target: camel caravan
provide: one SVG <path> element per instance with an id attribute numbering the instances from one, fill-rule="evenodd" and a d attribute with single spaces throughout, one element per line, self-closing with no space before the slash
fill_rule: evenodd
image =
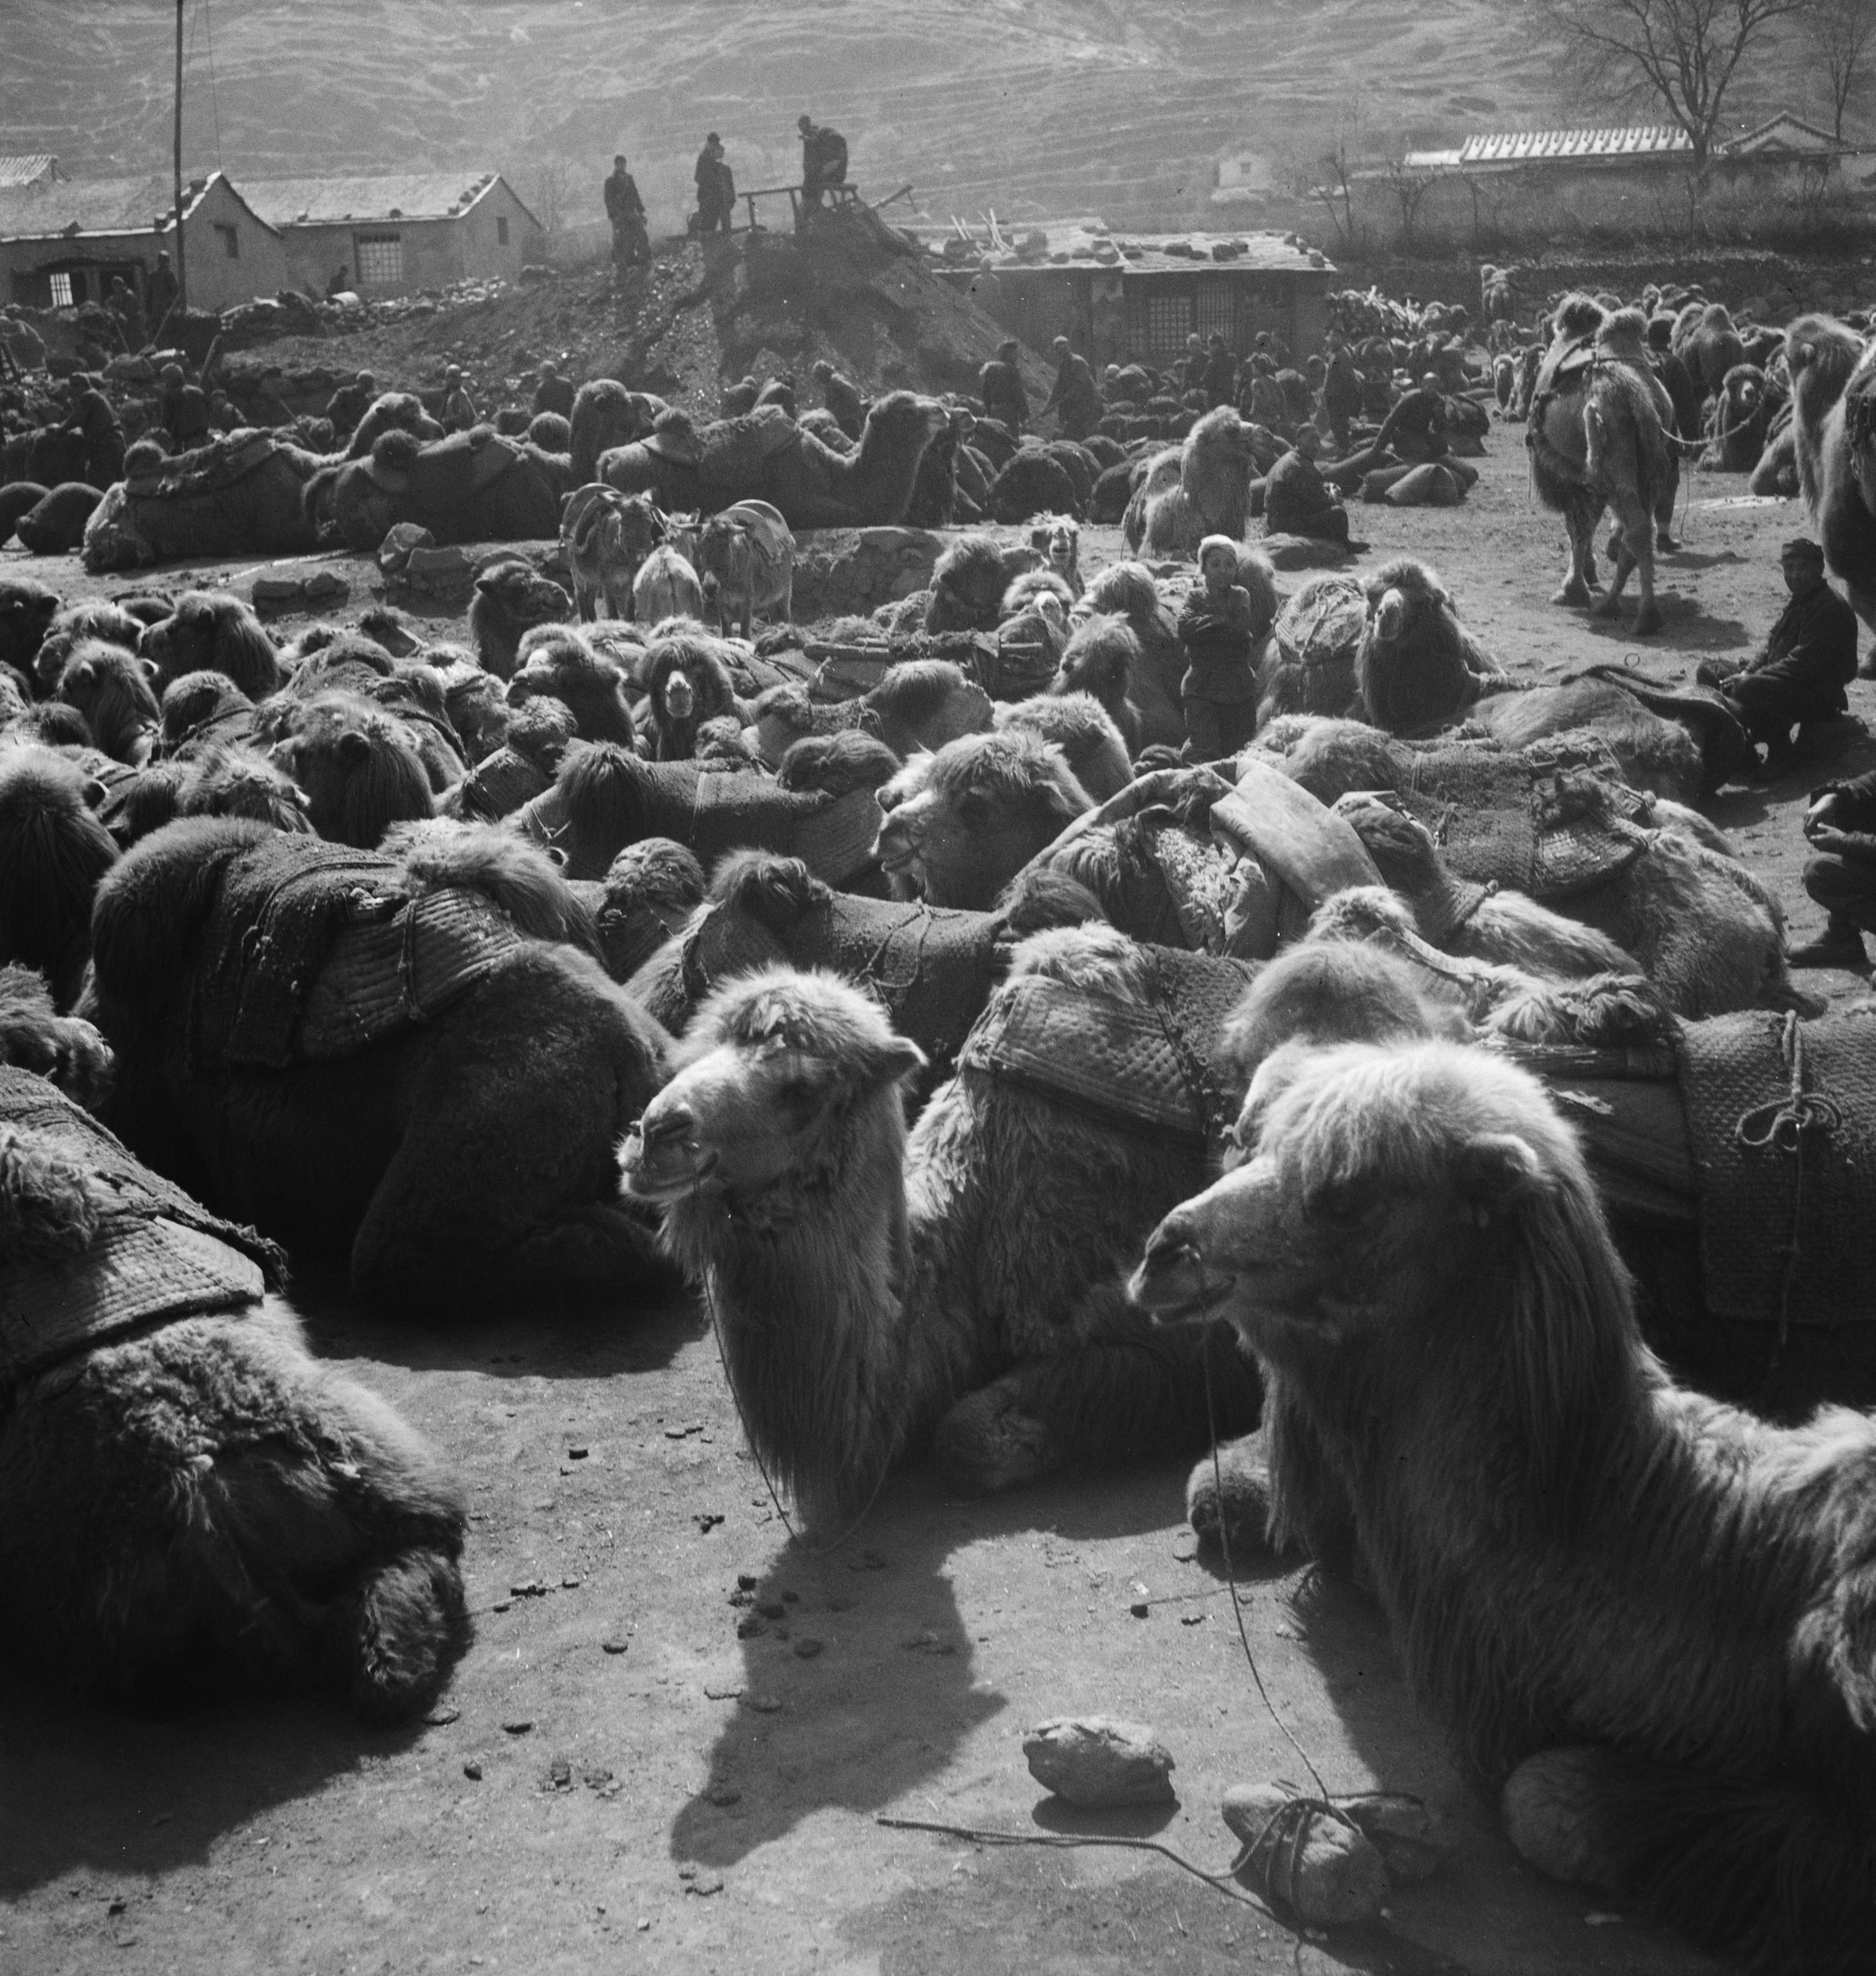
<path id="1" fill-rule="evenodd" d="M 1342 298 L 1326 347 L 1091 371 L 1071 351 L 1044 439 L 1005 355 L 971 397 L 859 390 L 828 364 L 811 409 L 785 378 L 729 385 L 713 420 L 602 378 L 518 431 L 446 430 L 416 394 L 360 390 L 322 432 L 237 427 L 186 449 L 150 420 L 107 485 L 25 478 L 58 451 L 52 420 L 8 440 L 7 526 L 124 579 L 108 601 L 0 561 L 0 1621 L 10 1652 L 50 1681 L 119 1704 L 227 1691 L 336 1691 L 374 1721 L 421 1716 L 472 1643 L 460 1562 L 469 1506 L 449 1464 L 378 1397 L 315 1363 L 284 1292 L 290 1259 L 335 1263 L 377 1320 L 700 1297 L 752 1448 L 816 1541 L 850 1531 L 910 1462 L 974 1494 L 1176 1457 L 1200 1540 L 1237 1564 L 1290 1556 L 1372 1585 L 1410 1679 L 1529 1862 L 1759 1969 L 1864 1969 L 1876 1928 L 1876 1023 L 1808 992 L 1779 901 L 1705 810 L 1845 701 L 1858 618 L 1876 630 L 1869 325 L 1803 315 L 1774 335 L 1693 295 L 1561 296 L 1522 334 L 1499 275 L 1479 313 Z M 1416 555 L 1352 568 L 1361 504 L 1450 508 L 1473 492 L 1493 400 L 1568 545 L 1558 604 L 1660 629 L 1655 565 L 1690 474 L 1743 474 L 1804 504 L 1786 577 L 1832 641 L 1828 679 L 1745 670 L 1684 686 L 1600 664 L 1539 683 L 1468 624 L 1464 596 Z M 229 588 L 166 585 L 166 562 L 406 548 L 414 538 L 482 547 L 459 621 L 379 605 L 279 636 Z M 795 622 L 817 531 L 940 529 L 939 552 L 870 614 Z"/>

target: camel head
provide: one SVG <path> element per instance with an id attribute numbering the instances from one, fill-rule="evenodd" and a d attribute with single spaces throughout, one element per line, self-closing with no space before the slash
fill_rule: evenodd
<path id="1" fill-rule="evenodd" d="M 1050 689 L 1052 694 L 1087 692 L 1111 711 L 1126 700 L 1131 680 L 1144 660 L 1139 640 L 1125 617 L 1116 613 L 1088 618 L 1078 624 L 1069 639 Z"/>
<path id="2" fill-rule="evenodd" d="M 1226 1314 L 1259 1355 L 1316 1405 L 1404 1414 L 1435 1384 L 1446 1406 L 1532 1461 L 1547 1484 L 1570 1490 L 1569 1459 L 1600 1408 L 1615 1403 L 1639 1356 L 1629 1293 L 1577 1141 L 1530 1073 L 1481 1050 L 1443 1040 L 1295 1052 L 1282 1088 L 1271 1091 L 1248 1159 L 1160 1223 L 1129 1287 L 1136 1300 L 1168 1320 Z"/>
<path id="3" fill-rule="evenodd" d="M 1442 871 L 1439 855 L 1430 832 L 1422 823 L 1384 795 L 1365 791 L 1343 795 L 1334 805 L 1335 813 L 1351 824 L 1387 884 L 1411 898 L 1437 885 Z"/>
<path id="4" fill-rule="evenodd" d="M 61 605 L 58 594 L 31 578 L 0 579 L 0 663 L 12 666 L 25 673 L 30 670 L 34 657 Z"/>
<path id="5" fill-rule="evenodd" d="M 1765 400 L 1766 385 L 1765 372 L 1755 364 L 1734 365 L 1726 373 L 1723 384 L 1726 425 L 1730 427 L 1751 418 Z"/>
<path id="6" fill-rule="evenodd" d="M 875 849 L 895 897 L 922 898 L 935 905 L 990 911 L 1004 884 L 1093 803 L 1058 748 L 1020 729 L 960 736 L 923 762 L 914 778 L 918 785 L 887 812 Z"/>
<path id="7" fill-rule="evenodd" d="M 698 1009 L 680 1050 L 677 1072 L 653 1098 L 619 1150 L 625 1193 L 640 1200 L 669 1204 L 693 1198 L 742 1205 L 781 1185 L 799 1196 L 835 1190 L 851 1177 L 848 1160 L 879 1151 L 857 1115 L 879 1112 L 886 1097 L 900 1148 L 904 1130 L 897 1085 L 926 1061 L 916 1045 L 894 1034 L 881 1009 L 861 991 L 832 975 L 776 967 L 739 976 L 719 990 Z M 896 1183 L 900 1164 L 895 1157 L 889 1171 Z"/>
<path id="8" fill-rule="evenodd" d="M 1369 719 L 1391 732 L 1410 733 L 1451 718 L 1472 697 L 1467 638 L 1438 575 L 1427 565 L 1404 557 L 1384 565 L 1367 584 L 1368 616 L 1356 658 L 1356 683 Z"/>
<path id="9" fill-rule="evenodd" d="M 1400 558 L 1385 564 L 1365 585 L 1369 621 L 1374 637 L 1382 644 L 1395 644 L 1427 625 L 1430 618 L 1443 609 L 1450 610 L 1450 598 L 1438 575 L 1430 566 L 1410 558 Z"/>

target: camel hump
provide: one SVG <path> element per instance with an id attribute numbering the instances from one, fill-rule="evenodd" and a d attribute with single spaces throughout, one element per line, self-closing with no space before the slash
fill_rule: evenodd
<path id="1" fill-rule="evenodd" d="M 736 486 L 756 476 L 766 459 L 796 442 L 800 434 L 796 423 L 779 406 L 770 405 L 704 426 L 698 435 L 701 453 L 696 466 L 700 479 L 709 485 Z"/>

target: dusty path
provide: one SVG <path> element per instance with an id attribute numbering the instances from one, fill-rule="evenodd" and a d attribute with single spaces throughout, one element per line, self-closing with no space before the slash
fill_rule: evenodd
<path id="1" fill-rule="evenodd" d="M 571 1322 L 543 1312 L 500 1326 L 425 1332 L 366 1322 L 334 1285 L 303 1273 L 297 1293 L 321 1352 L 380 1388 L 459 1464 L 475 1511 L 467 1561 L 478 1635 L 435 1723 L 400 1735 L 363 1734 L 335 1710 L 241 1704 L 152 1724 L 91 1713 L 0 1674 L 0 1970 L 5 1976 L 370 1971 L 1121 1971 L 1670 1972 L 1710 1967 L 1674 1942 L 1525 1873 L 1407 1698 L 1372 1605 L 1302 1572 L 1257 1576 L 1239 1588 L 1246 1628 L 1275 1704 L 1334 1789 L 1381 1782 L 1435 1798 L 1463 1829 L 1460 1860 L 1365 1933 L 1305 1942 L 1144 1852 L 988 1849 L 877 1826 L 876 1813 L 1033 1832 L 1069 1829 L 1027 1777 L 1019 1747 L 1026 1726 L 1058 1712 L 1100 1711 L 1150 1723 L 1177 1757 L 1180 1806 L 1162 1822 L 1084 1821 L 1087 1830 L 1150 1832 L 1213 1871 L 1232 1856 L 1216 1801 L 1231 1782 L 1299 1773 L 1298 1760 L 1257 1700 L 1221 1579 L 1192 1558 L 1177 1467 L 1084 1479 L 986 1503 L 951 1501 L 926 1472 L 897 1481 L 842 1548 L 818 1557 L 789 1539 L 745 1453 L 708 1334 L 690 1306 Z M 1376 560 L 1410 548 L 1443 569 L 1469 619 L 1505 660 L 1543 677 L 1635 644 L 1550 606 L 1562 538 L 1525 496 L 1520 431 L 1496 433 L 1473 501 L 1456 512 L 1360 511 Z M 1756 637 L 1777 607 L 1776 544 L 1798 527 L 1795 507 L 1696 506 L 1663 575 L 1670 627 L 1645 661 L 1666 675 Z M 1800 936 L 1818 921 L 1799 888 L 1798 814 L 1814 773 L 1723 799 L 1715 812 L 1785 899 Z M 3 552 L 0 568 L 91 591 L 75 568 Z M 1859 725 L 1832 734 L 1832 767 L 1876 761 Z M 1701 477 L 1699 503 L 1743 486 Z M 357 611 L 368 565 L 349 562 Z"/>

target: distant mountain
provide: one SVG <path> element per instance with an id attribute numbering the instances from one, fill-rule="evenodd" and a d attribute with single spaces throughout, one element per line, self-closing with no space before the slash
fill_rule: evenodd
<path id="1" fill-rule="evenodd" d="M 561 199 L 570 219 L 597 216 L 599 183 L 614 150 L 627 151 L 659 226 L 676 226 L 691 203 L 691 166 L 706 130 L 721 132 L 741 187 L 784 183 L 799 171 L 794 121 L 805 110 L 847 136 L 853 175 L 871 198 L 909 184 L 930 216 L 1101 214 L 1115 223 L 1187 225 L 1201 218 L 1220 155 L 1247 151 L 1275 161 L 1319 157 L 1352 115 L 1367 149 L 1437 142 L 1471 130 L 1572 121 L 1519 0 L 189 0 L 185 163 L 196 173 L 219 163 L 236 179 L 333 170 L 472 166 L 505 170 L 536 202 Z M 74 173 L 160 170 L 169 156 L 173 10 L 164 0 L 0 0 L 0 127 L 7 150 L 54 151 Z M 1740 128 L 1779 107 L 1811 107 L 1797 64 L 1776 56 L 1762 64 L 1732 107 Z"/>

